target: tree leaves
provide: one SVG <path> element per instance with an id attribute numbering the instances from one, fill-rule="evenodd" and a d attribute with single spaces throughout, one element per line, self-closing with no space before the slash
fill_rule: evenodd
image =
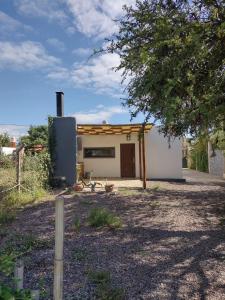
<path id="1" fill-rule="evenodd" d="M 172 0 L 136 1 L 136 6 L 127 8 L 125 16 L 120 21 L 120 31 L 105 51 L 118 52 L 121 58 L 121 65 L 116 69 L 123 69 L 124 82 L 128 80 L 127 89 L 128 97 L 124 103 L 130 108 L 132 116 L 136 116 L 140 111 L 146 115 L 146 120 L 152 117 L 157 121 L 161 122 L 163 132 L 168 135 L 180 136 L 188 132 L 197 135 L 212 129 L 224 130 L 225 102 L 225 7 L 224 1 L 198 0 L 191 2 L 183 0 L 176 1 Z"/>

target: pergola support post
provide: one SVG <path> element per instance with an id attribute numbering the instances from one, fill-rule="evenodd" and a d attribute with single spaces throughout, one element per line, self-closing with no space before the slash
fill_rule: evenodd
<path id="1" fill-rule="evenodd" d="M 145 125 L 143 125 L 142 130 L 142 153 L 143 169 L 143 189 L 146 189 L 146 165 L 145 150 Z"/>

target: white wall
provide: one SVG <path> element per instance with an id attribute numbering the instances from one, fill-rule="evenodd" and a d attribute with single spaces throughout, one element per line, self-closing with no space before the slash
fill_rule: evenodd
<path id="1" fill-rule="evenodd" d="M 171 139 L 171 148 L 169 148 L 168 141 L 167 137 L 164 137 L 163 134 L 159 134 L 157 127 L 153 127 L 146 135 L 146 173 L 148 179 L 182 179 L 182 142 L 179 138 Z"/>
<path id="2" fill-rule="evenodd" d="M 78 151 L 78 162 L 84 162 L 84 172 L 89 172 L 93 170 L 93 176 L 96 177 L 121 177 L 120 170 L 120 144 L 125 143 L 135 143 L 135 159 L 136 173 L 136 177 L 139 177 L 139 151 L 138 134 L 131 134 L 131 140 L 129 141 L 126 140 L 126 135 L 81 135 L 82 143 L 82 151 Z M 115 158 L 83 158 L 83 147 L 115 147 Z"/>

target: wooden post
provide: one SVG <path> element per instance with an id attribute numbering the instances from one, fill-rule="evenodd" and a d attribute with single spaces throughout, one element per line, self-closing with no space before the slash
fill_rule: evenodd
<path id="1" fill-rule="evenodd" d="M 62 300 L 63 298 L 63 254 L 64 232 L 64 198 L 61 196 L 57 197 L 56 198 L 55 205 L 56 210 L 55 221 L 55 251 L 54 272 L 54 290 L 53 292 L 54 296 L 54 300 Z"/>
<path id="2" fill-rule="evenodd" d="M 14 273 L 16 289 L 18 290 L 22 290 L 23 288 L 24 269 L 24 264 L 22 260 L 18 260 L 15 265 L 15 269 Z"/>
<path id="3" fill-rule="evenodd" d="M 141 150 L 142 152 L 141 145 L 141 134 L 139 134 L 139 165 L 140 179 L 142 179 L 142 159 Z"/>
<path id="4" fill-rule="evenodd" d="M 16 176 L 17 178 L 17 188 L 19 193 L 20 193 L 21 187 L 21 169 L 23 160 L 24 150 L 24 145 L 22 145 L 16 150 L 17 160 Z"/>
<path id="5" fill-rule="evenodd" d="M 142 144 L 142 151 L 143 167 L 143 189 L 146 189 L 146 167 L 145 152 L 145 129 L 144 131 L 145 127 L 143 124 Z"/>

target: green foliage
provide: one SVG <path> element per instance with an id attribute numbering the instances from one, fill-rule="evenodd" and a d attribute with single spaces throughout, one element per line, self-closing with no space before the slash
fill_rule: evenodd
<path id="1" fill-rule="evenodd" d="M 206 138 L 204 137 L 200 137 L 193 143 L 192 148 L 190 152 L 191 158 L 191 164 L 190 168 L 193 169 L 195 169 L 202 172 L 208 172 L 208 158 L 207 145 L 208 143 Z"/>
<path id="2" fill-rule="evenodd" d="M 97 299 L 102 300 L 124 300 L 125 298 L 125 294 L 123 289 L 119 288 L 114 288 L 112 287 L 108 284 L 101 284 L 97 286 L 96 291 L 96 295 Z"/>
<path id="3" fill-rule="evenodd" d="M 0 154 L 0 168 L 2 168 L 6 169 L 15 167 L 15 161 L 11 155 L 8 155 Z"/>
<path id="4" fill-rule="evenodd" d="M 49 180 L 49 169 L 51 168 L 50 157 L 49 153 L 45 151 L 42 152 L 34 155 L 26 155 L 24 158 L 24 167 L 23 167 L 25 172 L 23 177 L 24 181 L 24 184 L 28 189 L 35 190 L 35 188 L 48 188 Z"/>
<path id="5" fill-rule="evenodd" d="M 22 290 L 20 291 L 12 288 L 8 286 L 4 285 L 0 283 L 0 300 L 32 300 L 31 295 L 31 294 L 30 290 Z"/>
<path id="6" fill-rule="evenodd" d="M 122 223 L 119 217 L 115 216 L 104 208 L 93 208 L 90 213 L 89 216 L 88 220 L 90 225 L 94 227 L 98 227 L 107 226 L 113 229 L 122 227 Z"/>
<path id="7" fill-rule="evenodd" d="M 75 259 L 77 261 L 83 261 L 87 258 L 88 254 L 86 250 L 84 249 L 78 249 L 80 248 L 74 250 L 72 255 L 73 259 Z"/>
<path id="8" fill-rule="evenodd" d="M 79 232 L 81 225 L 80 219 L 77 217 L 75 217 L 73 221 L 73 227 L 75 231 Z"/>
<path id="9" fill-rule="evenodd" d="M 224 1 L 199 0 L 195 1 L 178 0 L 164 1 L 158 0 L 154 1 L 147 0 L 143 1 L 136 1 L 136 5 L 132 7 L 125 7 L 125 15 L 119 22 L 120 31 L 113 39 L 107 48 L 101 51 L 119 54 L 121 62 L 117 69 L 123 71 L 123 80 L 127 85 L 128 97 L 124 104 L 130 108 L 133 118 L 140 112 L 144 113 L 147 121 L 151 117 L 156 121 L 160 121 L 164 133 L 170 135 L 181 136 L 188 132 L 198 135 L 208 129 L 224 130 L 225 96 L 224 92 L 225 80 L 224 62 L 225 58 L 224 44 L 225 34 L 225 10 Z"/>
<path id="10" fill-rule="evenodd" d="M 96 290 L 95 292 L 97 299 L 102 300 L 121 300 L 125 299 L 125 295 L 123 289 L 119 288 L 113 288 L 111 285 L 111 279 L 110 272 L 108 271 L 103 270 L 101 271 L 90 271 L 88 274 L 89 280 L 92 282 L 96 285 Z"/>
<path id="11" fill-rule="evenodd" d="M 0 223 L 1 225 L 5 225 L 11 223 L 15 218 L 15 212 L 12 210 L 1 206 L 0 209 Z"/>
<path id="12" fill-rule="evenodd" d="M 26 145 L 28 148 L 39 144 L 47 146 L 48 144 L 48 126 L 44 125 L 39 125 L 41 126 L 31 126 L 28 131 L 28 135 L 26 136 L 21 137 L 20 142 Z"/>
<path id="13" fill-rule="evenodd" d="M 89 279 L 94 283 L 97 284 L 105 284 L 110 282 L 110 272 L 108 271 L 103 270 L 101 271 L 90 271 L 88 274 Z"/>
<path id="14" fill-rule="evenodd" d="M 14 265 L 14 263 L 15 259 L 13 255 L 12 254 L 8 255 L 7 254 L 3 254 L 1 255 L 0 256 L 0 268 L 1 272 L 7 276 L 11 275 L 13 271 L 15 263 Z"/>
<path id="15" fill-rule="evenodd" d="M 0 147 L 6 147 L 10 146 L 10 138 L 8 134 L 6 133 L 2 133 L 4 134 L 0 134 Z"/>
<path id="16" fill-rule="evenodd" d="M 210 135 L 210 140 L 213 146 L 214 147 L 221 150 L 225 150 L 225 131 L 223 130 L 218 130 L 214 132 Z"/>

